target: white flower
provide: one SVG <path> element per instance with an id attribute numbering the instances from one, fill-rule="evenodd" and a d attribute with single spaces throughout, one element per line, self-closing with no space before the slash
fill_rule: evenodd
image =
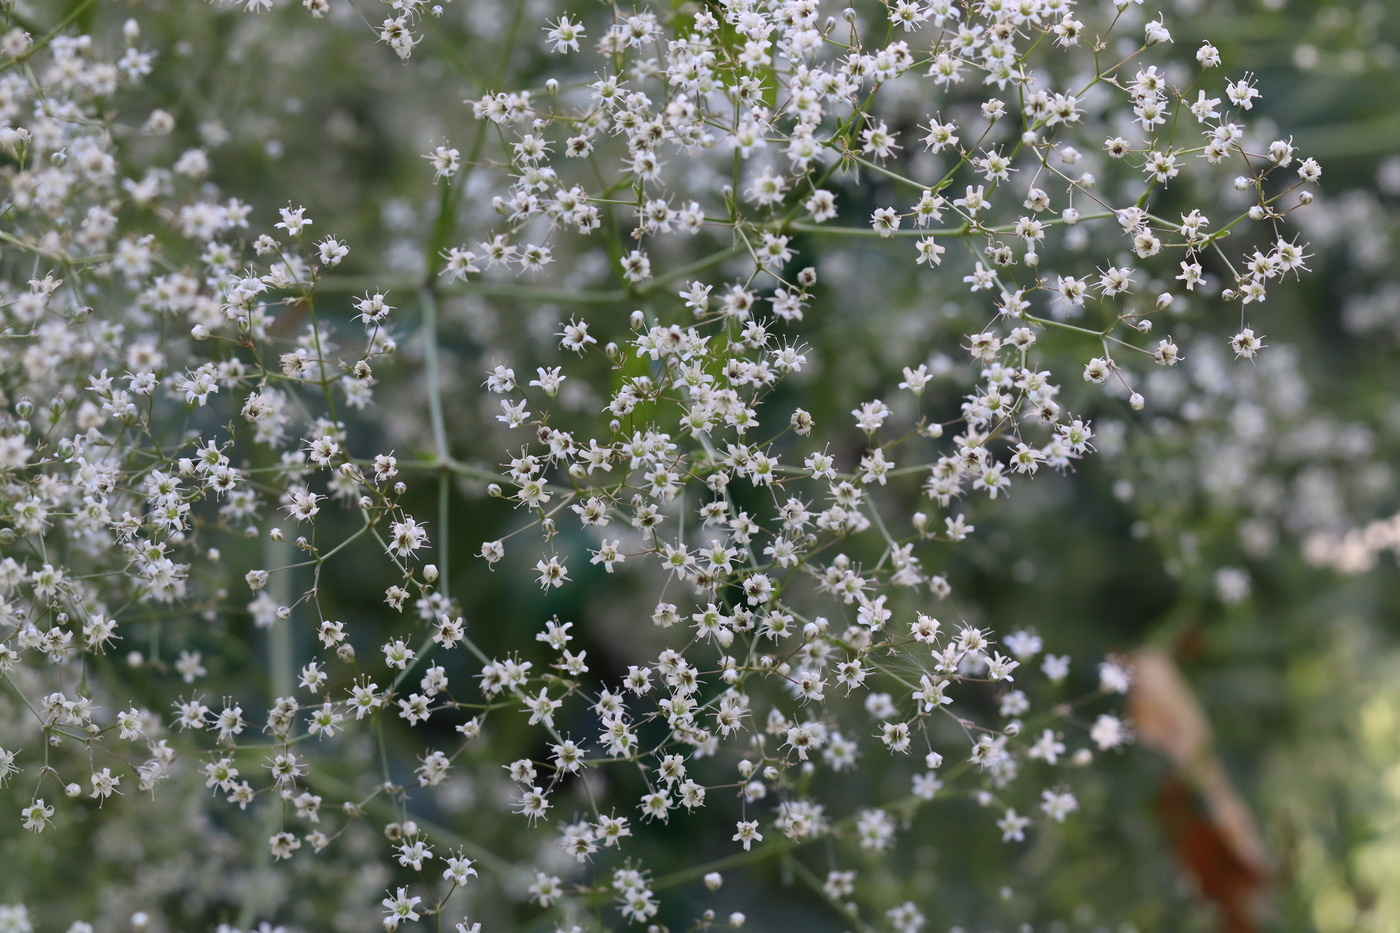
<path id="1" fill-rule="evenodd" d="M 585 33 L 581 25 L 570 20 L 568 16 L 561 16 L 555 25 L 549 29 L 547 36 L 552 44 L 552 51 L 560 53 L 566 53 L 570 51 L 580 51 L 579 40 Z"/>
<path id="2" fill-rule="evenodd" d="M 299 207 L 294 209 L 290 208 L 280 209 L 281 221 L 274 226 L 278 229 L 285 229 L 291 236 L 299 236 L 304 228 L 314 223 L 304 216 L 306 208 Z"/>
<path id="3" fill-rule="evenodd" d="M 384 925 L 387 930 L 395 930 L 403 921 L 415 921 L 420 918 L 415 908 L 423 899 L 418 896 L 408 896 L 406 887 L 399 887 L 394 897 L 383 899 L 381 903 L 386 911 Z"/>

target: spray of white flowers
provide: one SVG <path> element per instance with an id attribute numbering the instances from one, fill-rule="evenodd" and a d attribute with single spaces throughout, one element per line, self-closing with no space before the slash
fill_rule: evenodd
<path id="1" fill-rule="evenodd" d="M 724 0 L 712 3 L 512 5 L 493 83 L 475 86 L 418 165 L 431 200 L 415 274 L 342 275 L 358 248 L 329 214 L 294 203 L 261 217 L 250 192 L 215 188 L 213 146 L 170 151 L 176 115 L 140 107 L 143 84 L 168 63 L 143 37 L 140 9 L 124 27 L 85 34 L 37 4 L 0 3 L 0 145 L 4 196 L 0 254 L 0 676 L 16 722 L 1 729 L 0 780 L 23 797 L 0 823 L 36 835 L 190 783 L 208 822 L 246 825 L 256 844 L 233 860 L 274 866 L 353 853 L 369 865 L 377 913 L 341 925 L 509 930 L 511 920 L 466 919 L 476 885 L 533 907 L 537 929 L 597 930 L 660 922 L 740 927 L 746 916 L 725 900 L 724 878 L 781 863 L 852 929 L 918 931 L 933 905 L 862 875 L 945 797 L 981 804 L 983 830 L 1013 847 L 1076 816 L 1076 770 L 1132 739 L 1113 697 L 1128 690 L 1132 670 L 1116 658 L 1066 658 L 1030 619 L 983 619 L 960 598 L 951 556 L 979 544 L 975 526 L 1023 487 L 1095 453 L 1096 425 L 1066 400 L 1099 392 L 1131 412 L 1153 406 L 1152 372 L 1189 358 L 1170 333 L 1183 320 L 1213 335 L 1201 351 L 1249 379 L 1269 353 L 1266 298 L 1307 268 L 1308 248 L 1288 225 L 1322 171 L 1287 139 L 1257 138 L 1248 120 L 1266 88 L 1206 44 L 1177 51 L 1170 19 L 1126 0 L 884 0 L 846 8 L 820 0 Z M 826 389 L 812 331 L 877 314 L 887 276 L 913 277 L 931 298 L 900 313 L 932 320 L 951 302 L 964 314 L 935 348 L 892 339 L 874 390 L 840 418 L 812 400 Z M 238 1 L 247 14 L 316 19 L 366 56 L 452 58 L 435 36 L 457 4 Z M 448 328 L 467 301 L 521 302 L 552 311 L 547 340 L 468 344 Z M 470 618 L 454 585 L 474 561 L 543 591 L 524 606 L 581 592 L 557 612 Z M 706 845 L 668 853 L 639 840 L 670 820 L 706 829 Z M 554 57 L 537 87 L 510 87 L 512 49 Z M 473 540 L 472 509 L 510 507 L 502 534 Z M 254 890 L 230 922 L 290 920 Z M 359 574 L 380 589 L 355 607 L 325 588 Z M 492 816 L 447 825 L 464 794 Z M 597 592 L 614 607 L 570 613 Z M 1071 668 L 1099 672 L 1078 695 Z M 458 406 L 492 411 L 465 428 Z M 19 907 L 0 926 L 31 929 Z"/>

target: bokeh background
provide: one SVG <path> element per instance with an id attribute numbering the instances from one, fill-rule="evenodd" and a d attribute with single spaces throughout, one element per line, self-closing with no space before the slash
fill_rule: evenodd
<path id="1" fill-rule="evenodd" d="M 1169 4 L 1168 24 L 1184 49 L 1209 37 L 1234 72 L 1254 71 L 1264 92 L 1256 111 L 1326 169 L 1316 206 L 1298 215 L 1313 273 L 1272 293 L 1256 324 L 1271 347 L 1253 364 L 1234 362 L 1220 336 L 1232 323 L 1185 318 L 1171 331 L 1187 358 L 1180 368 L 1144 376 L 1149 405 L 1141 414 L 1092 387 L 1068 385 L 1072 407 L 1096 419 L 1100 452 L 1064 476 L 1041 478 L 976 518 L 976 538 L 945 558 L 959 613 L 998 630 L 1027 626 L 1073 657 L 1145 652 L 1181 676 L 1131 698 L 1136 715 L 1167 720 L 1167 733 L 1209 723 L 1186 764 L 1149 740 L 1100 762 L 1081 786 L 1082 813 L 1021 849 L 1004 846 L 973 801 L 953 799 L 920 817 L 898 853 L 881 855 L 870 876 L 927 906 L 936 929 L 1176 930 L 1392 931 L 1400 928 L 1400 584 L 1389 517 L 1400 510 L 1400 286 L 1395 248 L 1400 201 L 1400 8 L 1346 0 L 1194 1 Z M 571 9 L 588 18 L 586 0 L 454 0 L 409 63 L 366 40 L 374 3 L 336 3 L 328 20 L 312 22 L 296 4 L 256 16 L 194 0 L 102 0 L 83 9 L 76 26 L 104 38 L 133 16 L 161 61 L 145 87 L 122 102 L 135 118 L 159 105 L 177 117 L 172 146 L 207 148 L 217 186 L 269 217 L 290 201 L 355 248 L 328 288 L 324 314 L 349 320 L 351 296 L 416 281 L 436 206 L 424 153 L 446 142 L 468 151 L 477 128 L 463 102 L 490 87 L 538 85 L 555 60 L 543 56 L 539 24 Z M 393 877 L 369 828 L 352 829 L 334 855 L 275 869 L 248 856 L 259 829 L 210 808 L 201 781 L 193 775 L 154 802 L 137 795 L 38 837 L 0 830 L 0 903 L 23 901 L 46 930 L 83 916 L 120 928 L 133 911 L 160 904 L 156 925 L 192 930 L 274 916 L 307 930 L 368 928 Z M 951 286 L 909 274 L 878 240 L 840 246 L 801 241 L 827 286 L 805 333 L 815 365 L 794 388 L 818 420 L 837 418 L 880 389 L 914 345 L 953 374 L 968 316 Z M 524 552 L 493 570 L 464 558 L 477 543 L 507 535 L 517 518 L 469 479 L 453 490 L 453 586 L 487 649 L 510 643 L 512 620 L 557 615 L 586 621 L 585 649 L 624 668 L 632 652 L 621 620 L 645 603 L 646 580 L 581 580 L 554 595 L 540 593 Z M 475 293 L 445 304 L 449 422 L 457 452 L 489 465 L 506 445 L 478 385 L 495 352 L 526 360 L 550 347 L 560 308 L 547 300 Z M 730 875 L 730 891 L 757 929 L 842 930 L 840 919 L 805 895 L 796 861 Z M 385 445 L 407 451 L 428 443 L 413 341 L 404 338 L 397 370 L 382 372 Z M 497 806 L 502 785 L 463 783 L 454 805 L 431 815 L 448 838 L 497 839 L 508 860 L 512 819 Z M 210 647 L 232 630 L 246 640 L 246 658 L 209 653 L 214 683 L 236 684 L 270 649 L 244 620 L 221 619 L 210 629 Z M 377 604 L 387 581 L 350 567 L 322 587 L 330 615 Z M 530 929 L 538 910 L 511 905 L 509 877 L 483 880 L 479 918 L 491 929 Z M 679 820 L 641 840 L 644 849 L 710 845 L 700 826 Z M 460 224 L 488 223 L 490 173 L 473 178 Z M 570 289 L 602 281 L 605 271 L 582 259 L 548 287 Z M 1250 816 L 1226 827 L 1208 815 L 1225 798 Z M 78 6 L 71 0 L 27 4 L 42 22 Z M 17 811 L 27 790 L 0 791 L 4 813 Z M 503 62 L 497 52 L 518 29 L 528 35 Z M 593 320 L 627 309 L 596 307 Z"/>

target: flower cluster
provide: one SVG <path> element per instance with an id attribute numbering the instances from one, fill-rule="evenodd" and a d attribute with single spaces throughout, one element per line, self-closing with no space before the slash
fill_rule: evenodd
<path id="1" fill-rule="evenodd" d="M 900 0 L 839 12 L 816 0 L 728 0 L 695 11 L 597 6 L 526 25 L 564 62 L 541 89 L 477 93 L 459 118 L 472 142 L 429 150 L 438 219 L 422 240 L 424 274 L 406 288 L 341 276 L 353 249 L 321 212 L 293 203 L 266 217 L 212 185 L 209 152 L 159 146 L 177 122 L 164 109 L 119 121 L 110 102 L 157 67 L 133 21 L 114 50 L 57 32 L 37 41 L 14 21 L 0 46 L 0 109 L 10 225 L 0 315 L 0 675 L 23 702 L 0 750 L 0 783 L 33 785 L 12 817 L 34 834 L 129 795 L 193 781 L 217 796 L 220 819 L 260 813 L 257 845 L 279 866 L 375 846 L 383 927 L 461 918 L 485 872 L 568 928 L 596 911 L 635 924 L 675 915 L 664 892 L 703 874 L 705 927 L 746 919 L 720 902 L 721 873 L 644 860 L 640 843 L 700 812 L 722 826 L 720 859 L 797 857 L 808 842 L 828 842 L 833 866 L 813 887 L 848 922 L 918 931 L 928 905 L 856 880 L 869 853 L 893 853 L 932 800 L 967 797 L 988 810 L 987 832 L 1015 844 L 1081 809 L 1070 770 L 1131 741 L 1131 726 L 1102 700 L 1129 690 L 1129 664 L 1053 654 L 1054 634 L 964 603 L 951 568 L 981 521 L 1040 473 L 1065 475 L 1101 441 L 1094 421 L 1069 401 L 1087 382 L 1139 409 L 1171 387 L 1133 369 L 1168 370 L 1184 358 L 1173 338 L 1146 336 L 1213 297 L 1246 308 L 1304 269 L 1308 252 L 1283 225 L 1321 171 L 1286 140 L 1255 140 L 1245 120 L 1261 94 L 1252 76 L 1219 77 L 1219 53 L 1203 44 L 1189 67 L 1168 58 L 1170 29 L 1127 1 L 1089 11 L 1068 0 Z M 961 317 L 934 347 L 901 349 L 839 414 L 815 403 L 825 371 L 817 324 L 887 301 L 873 278 L 843 297 L 828 282 L 851 282 L 829 241 L 896 247 L 920 293 L 958 296 Z M 502 531 L 472 545 L 483 565 L 533 581 L 549 611 L 509 618 L 502 635 L 463 608 L 460 484 L 510 506 Z M 462 298 L 546 301 L 548 340 L 472 354 L 446 339 Z M 419 54 L 443 8 L 395 1 L 376 36 L 403 60 Z M 475 793 L 509 802 L 496 840 L 433 825 L 432 815 Z M 455 430 L 444 382 L 470 365 L 491 412 L 480 432 Z M 1264 336 L 1245 325 L 1216 342 L 1248 361 L 1265 351 Z M 488 222 L 457 221 L 474 183 L 492 191 Z M 265 645 L 267 678 L 255 687 L 227 675 Z M 605 610 L 547 602 L 583 589 L 620 596 Z M 369 609 L 335 593 L 334 578 L 375 591 Z M 398 364 L 409 326 L 421 367 Z M 559 274 L 570 284 L 554 290 L 516 281 Z M 330 0 L 304 0 L 311 17 L 334 17 Z M 377 757 L 371 784 L 345 767 Z"/>

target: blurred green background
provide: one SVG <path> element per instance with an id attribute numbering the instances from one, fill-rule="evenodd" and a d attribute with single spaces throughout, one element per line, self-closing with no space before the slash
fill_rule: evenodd
<path id="1" fill-rule="evenodd" d="M 1022 485 L 1008 501 L 974 515 L 978 535 L 946 557 L 959 613 L 999 631 L 1034 628 L 1054 652 L 1087 658 L 1155 646 L 1174 658 L 1209 721 L 1225 773 L 1256 819 L 1272 872 L 1259 886 L 1266 904 L 1258 930 L 1400 931 L 1400 579 L 1391 553 L 1358 574 L 1317 566 L 1304 552 L 1400 510 L 1400 365 L 1400 279 L 1395 272 L 1400 173 L 1400 8 L 1383 3 L 1202 1 L 1172 4 L 1168 22 L 1183 49 L 1209 37 L 1234 73 L 1257 73 L 1262 116 L 1326 169 L 1317 205 L 1297 217 L 1312 254 L 1310 276 L 1274 292 L 1260 317 L 1271 348 L 1256 365 L 1232 364 L 1219 337 L 1232 323 L 1183 322 L 1172 331 L 1188 359 L 1182 370 L 1146 377 L 1148 400 L 1191 394 L 1194 406 L 1151 406 L 1141 415 L 1080 385 L 1068 407 L 1095 417 L 1101 451 L 1070 474 Z M 538 85 L 548 64 L 535 31 L 564 8 L 531 0 L 455 0 L 408 64 L 368 41 L 369 4 L 336 6 L 329 23 L 312 23 L 294 4 L 257 17 L 191 0 L 101 0 L 81 25 L 110 38 L 131 15 L 162 60 L 147 86 L 122 104 L 136 119 L 157 105 L 176 115 L 175 147 L 207 146 L 220 190 L 250 202 L 264 218 L 291 201 L 354 247 L 340 274 L 342 304 L 325 312 L 349 320 L 349 298 L 374 284 L 411 283 L 422 268 L 423 236 L 436 212 L 425 153 L 446 141 L 467 151 L 477 129 L 462 101 L 493 87 Z M 869 869 L 892 894 L 921 902 L 936 929 L 1208 931 L 1226 929 L 1217 903 L 1199 892 L 1192 869 L 1229 874 L 1186 840 L 1204 805 L 1192 789 L 1184 809 L 1171 803 L 1176 769 L 1148 747 L 1102 759 L 1081 785 L 1081 815 L 1019 850 L 1003 846 L 972 801 L 953 799 L 922 814 L 900 850 Z M 169 929 L 207 929 L 212 923 L 275 916 L 308 929 L 364 929 L 394 877 L 368 854 L 383 846 L 368 829 L 351 831 L 338 854 L 272 872 L 245 859 L 250 828 L 210 808 L 196 778 L 177 793 L 123 799 L 120 821 L 105 813 L 40 837 L 0 832 L 0 902 L 23 900 L 50 930 L 75 917 L 104 918 L 113 928 L 141 904 L 162 903 Z M 968 318 L 934 285 L 890 272 L 875 295 L 870 269 L 890 270 L 880 244 L 818 259 L 830 296 L 808 319 L 815 366 L 795 388 L 819 422 L 838 418 L 887 384 L 912 345 L 952 358 Z M 462 558 L 449 568 L 466 616 L 482 625 L 487 653 L 511 644 L 510 619 L 559 616 L 588 622 L 584 649 L 621 669 L 644 649 L 618 643 L 618 609 L 642 600 L 638 585 L 576 570 L 576 585 L 548 596 L 529 583 L 533 559 L 520 553 L 493 571 Z M 478 386 L 496 351 L 527 359 L 550 345 L 558 307 L 478 295 L 453 298 L 445 312 L 452 353 L 448 413 L 460 451 L 489 466 L 504 447 Z M 726 897 L 759 930 L 843 928 L 838 916 L 812 900 L 797 875 L 824 872 L 819 855 L 731 877 Z M 398 372 L 383 371 L 386 445 L 407 451 L 426 438 L 408 324 Z M 515 513 L 464 480 L 450 505 L 460 555 L 513 529 Z M 498 785 L 464 787 L 454 808 L 429 816 L 472 838 L 510 839 L 512 821 L 491 804 Z M 324 587 L 331 617 L 370 612 L 388 581 L 350 568 Z M 478 897 L 488 929 L 529 928 L 538 910 L 507 907 L 508 882 L 484 879 Z M 685 819 L 643 833 L 642 849 L 710 845 L 713 838 Z M 481 175 L 462 206 L 463 228 L 489 218 L 489 181 Z M 255 658 L 266 649 L 244 619 L 221 619 L 207 637 L 218 646 L 225 626 L 244 633 Z M 521 24 L 528 34 L 496 73 L 497 52 Z M 582 263 L 559 288 L 602 278 Z M 240 659 L 222 658 L 212 677 L 237 678 Z M 16 812 L 28 790 L 3 790 L 5 812 Z M 509 736 L 494 736 L 496 758 L 508 761 Z M 1095 682 L 1087 664 L 1073 675 L 1088 689 Z M 702 901 L 667 908 L 691 916 Z"/>

